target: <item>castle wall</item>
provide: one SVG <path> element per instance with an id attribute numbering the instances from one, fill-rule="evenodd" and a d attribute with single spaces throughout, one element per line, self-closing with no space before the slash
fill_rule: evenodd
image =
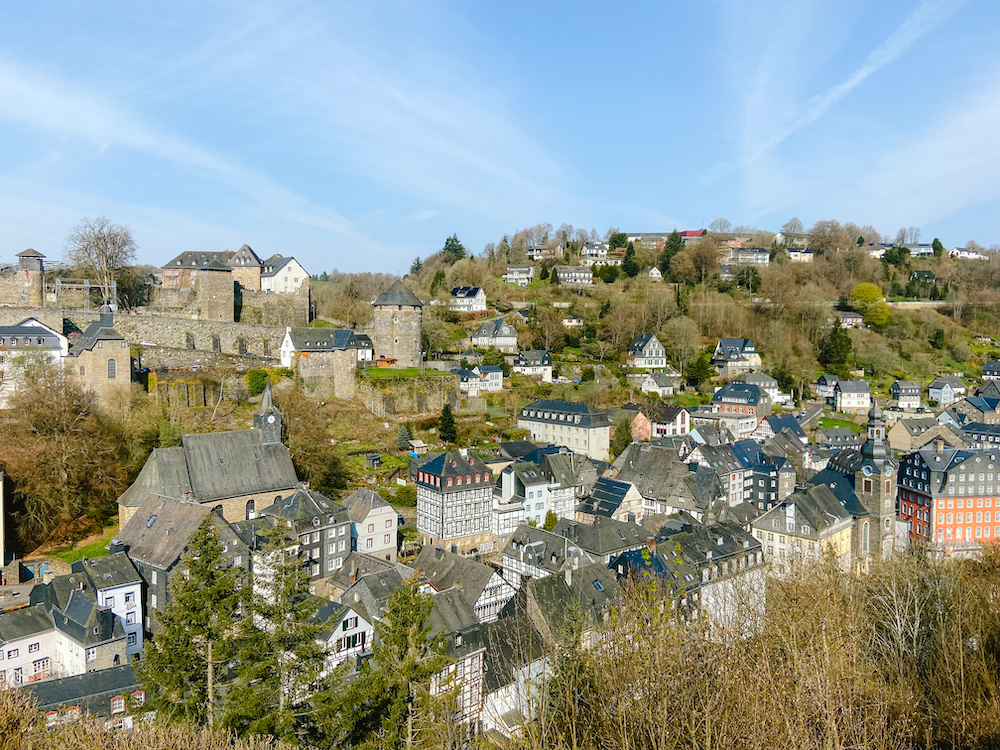
<path id="1" fill-rule="evenodd" d="M 198 319 L 203 320 L 222 322 L 235 322 L 235 287 L 231 272 L 227 271 L 204 271 L 197 276 L 195 283 Z"/>
<path id="2" fill-rule="evenodd" d="M 310 296 L 309 279 L 305 278 L 297 294 L 253 291 L 242 288 L 237 288 L 235 319 L 241 322 L 264 325 L 300 327 L 308 325 L 310 318 Z"/>
<path id="3" fill-rule="evenodd" d="M 24 307 L 41 307 L 43 296 L 43 276 L 42 272 L 32 270 L 8 268 L 0 271 L 0 305 Z"/>
<path id="4" fill-rule="evenodd" d="M 302 352 L 293 364 L 307 389 L 317 398 L 353 399 L 356 394 L 357 353 L 353 348 L 326 352 Z"/>

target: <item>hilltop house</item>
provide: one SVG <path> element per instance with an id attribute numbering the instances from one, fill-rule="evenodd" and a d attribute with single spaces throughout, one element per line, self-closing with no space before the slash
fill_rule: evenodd
<path id="1" fill-rule="evenodd" d="M 591 268 L 587 266 L 574 266 L 558 265 L 553 268 L 552 273 L 558 277 L 558 283 L 572 285 L 593 285 L 593 273 Z"/>
<path id="2" fill-rule="evenodd" d="M 645 393 L 655 393 L 663 398 L 668 398 L 673 396 L 675 390 L 680 386 L 680 374 L 671 365 L 667 364 L 662 371 L 646 373 L 639 385 L 641 391 Z"/>
<path id="3" fill-rule="evenodd" d="M 538 377 L 544 382 L 552 382 L 552 359 L 550 353 L 544 350 L 527 350 L 519 353 L 513 362 L 512 371 L 519 374 Z"/>
<path id="4" fill-rule="evenodd" d="M 953 404 L 960 398 L 964 398 L 967 394 L 968 387 L 961 378 L 955 377 L 935 377 L 928 386 L 928 396 L 929 400 L 937 402 L 940 407 L 947 407 Z"/>
<path id="5" fill-rule="evenodd" d="M 712 357 L 711 364 L 717 368 L 723 378 L 734 378 L 753 370 L 759 370 L 763 364 L 754 344 L 750 339 L 742 338 L 724 338 L 719 341 Z"/>
<path id="6" fill-rule="evenodd" d="M 741 381 L 732 381 L 717 390 L 712 399 L 712 410 L 716 413 L 746 415 L 760 418 L 771 415 L 771 399 L 761 388 L 754 384 Z"/>
<path id="7" fill-rule="evenodd" d="M 666 366 L 665 351 L 663 346 L 654 334 L 639 334 L 629 345 L 627 349 L 627 367 L 644 370 L 661 370 Z"/>
<path id="8" fill-rule="evenodd" d="M 506 354 L 516 353 L 518 349 L 518 332 L 514 325 L 507 322 L 502 318 L 482 322 L 472 337 L 472 345 L 478 349 L 486 349 L 494 347 Z"/>
<path id="9" fill-rule="evenodd" d="M 453 312 L 462 313 L 478 313 L 487 311 L 487 302 L 485 290 L 481 287 L 477 286 L 462 286 L 451 289 L 451 299 L 449 303 L 449 307 Z"/>
<path id="10" fill-rule="evenodd" d="M 531 265 L 508 265 L 506 273 L 503 278 L 506 283 L 516 284 L 521 287 L 526 287 L 534 280 L 535 274 L 535 266 Z"/>
<path id="11" fill-rule="evenodd" d="M 646 440 L 663 437 L 686 436 L 690 430 L 690 416 L 687 410 L 681 407 L 658 404 L 643 406 L 636 415 L 631 424 L 631 433 L 634 440 Z"/>

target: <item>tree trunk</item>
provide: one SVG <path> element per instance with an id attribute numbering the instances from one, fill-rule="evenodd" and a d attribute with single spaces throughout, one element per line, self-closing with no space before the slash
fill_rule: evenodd
<path id="1" fill-rule="evenodd" d="M 212 641 L 208 639 L 207 648 L 207 722 L 209 729 L 213 729 L 214 717 L 214 671 Z"/>

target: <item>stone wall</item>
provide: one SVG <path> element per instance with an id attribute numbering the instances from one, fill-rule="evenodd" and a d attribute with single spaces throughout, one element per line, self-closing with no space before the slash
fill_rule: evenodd
<path id="1" fill-rule="evenodd" d="M 246 290 L 239 286 L 236 287 L 235 319 L 241 322 L 264 325 L 301 327 L 308 325 L 310 317 L 310 298 L 309 279 L 305 278 L 297 294 L 289 294 Z"/>
<path id="2" fill-rule="evenodd" d="M 330 398 L 353 399 L 356 393 L 357 354 L 354 349 L 323 352 L 304 352 L 292 363 L 307 389 L 315 398 L 322 399 Z"/>
<path id="3" fill-rule="evenodd" d="M 206 270 L 198 274 L 195 284 L 199 320 L 223 322 L 235 322 L 235 284 L 229 271 Z"/>
<path id="4" fill-rule="evenodd" d="M 29 307 L 40 307 L 42 302 L 43 286 L 42 273 L 23 269 L 7 268 L 0 271 L 0 305 L 6 306 Z"/>
<path id="5" fill-rule="evenodd" d="M 418 367 L 421 361 L 422 341 L 422 308 L 413 306 L 382 305 L 374 308 L 372 322 L 365 331 L 372 338 L 376 356 L 385 356 L 396 359 L 398 367 Z"/>

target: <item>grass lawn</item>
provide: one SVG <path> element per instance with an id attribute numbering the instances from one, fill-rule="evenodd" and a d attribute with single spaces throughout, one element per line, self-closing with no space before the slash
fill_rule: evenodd
<path id="1" fill-rule="evenodd" d="M 829 417 L 822 417 L 819 421 L 819 428 L 828 429 L 840 427 L 846 427 L 858 434 L 864 431 L 860 426 L 846 420 Z"/>
<path id="2" fill-rule="evenodd" d="M 91 539 L 81 546 L 55 548 L 47 552 L 47 556 L 69 563 L 75 562 L 85 556 L 89 558 L 96 558 L 108 554 L 107 546 L 111 541 L 118 527 L 116 522 L 112 525 L 106 527 L 99 537 Z"/>
<path id="3" fill-rule="evenodd" d="M 451 373 L 433 369 L 425 368 L 422 373 L 420 368 L 379 368 L 365 368 L 367 374 L 374 380 L 383 380 L 406 379 L 426 377 L 439 377 L 444 376 L 451 377 Z"/>

